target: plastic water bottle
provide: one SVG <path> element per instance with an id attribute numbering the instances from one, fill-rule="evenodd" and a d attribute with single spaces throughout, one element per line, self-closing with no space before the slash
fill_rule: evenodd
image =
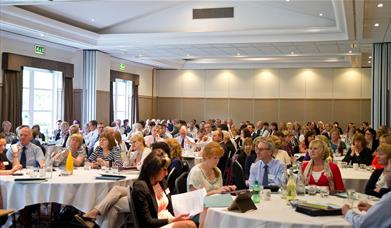
<path id="1" fill-rule="evenodd" d="M 296 199 L 297 194 L 296 183 L 295 177 L 294 177 L 293 173 L 293 169 L 291 166 L 290 174 L 287 185 L 286 194 L 286 200 L 289 201 Z"/>
<path id="2" fill-rule="evenodd" d="M 305 195 L 305 187 L 304 180 L 301 168 L 301 163 L 298 163 L 298 167 L 297 165 L 298 171 L 296 183 L 297 195 Z"/>
<path id="3" fill-rule="evenodd" d="M 259 196 L 260 191 L 260 187 L 258 182 L 257 180 L 254 182 L 252 194 L 251 198 L 254 203 L 259 203 L 260 201 L 260 194 Z"/>

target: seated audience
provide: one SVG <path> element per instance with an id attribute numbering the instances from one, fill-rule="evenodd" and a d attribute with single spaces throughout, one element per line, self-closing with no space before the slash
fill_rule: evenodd
<path id="1" fill-rule="evenodd" d="M 369 148 L 372 153 L 373 154 L 379 145 L 379 141 L 376 138 L 376 131 L 372 128 L 367 128 L 365 132 L 365 137 L 366 143 L 367 141 L 366 147 Z"/>
<path id="2" fill-rule="evenodd" d="M 40 131 L 40 126 L 38 125 L 33 125 L 32 130 L 36 130 L 37 132 L 37 136 L 35 137 L 33 137 L 41 142 L 44 142 L 45 140 L 45 135 L 41 132 Z"/>
<path id="3" fill-rule="evenodd" d="M 352 210 L 350 205 L 345 204 L 342 208 L 342 212 L 344 216 L 345 214 L 345 219 L 350 223 L 356 228 L 375 227 L 384 228 L 391 227 L 391 220 L 390 216 L 391 206 L 391 192 L 386 193 L 388 194 L 383 195 L 380 201 L 373 206 L 366 202 L 358 202 L 358 209 L 361 211 L 366 212 L 365 214 L 359 213 Z M 384 179 L 388 186 L 391 186 L 391 161 L 389 160 L 387 165 L 384 169 Z"/>
<path id="4" fill-rule="evenodd" d="M 152 143 L 163 141 L 164 139 L 160 137 L 160 126 L 156 125 L 157 126 L 152 127 L 151 134 L 144 137 L 145 142 L 146 146 L 150 147 Z"/>
<path id="5" fill-rule="evenodd" d="M 32 137 L 32 131 L 30 127 L 26 125 L 22 125 L 19 129 L 19 141 L 16 145 L 18 146 L 12 146 L 8 149 L 7 154 L 7 159 L 13 163 L 13 166 L 20 164 L 25 168 L 28 166 L 43 167 L 45 162 L 45 158 L 41 148 L 31 143 Z"/>
<path id="6" fill-rule="evenodd" d="M 12 124 L 10 121 L 3 121 L 2 124 L 2 132 L 0 133 L 3 133 L 6 139 L 7 144 L 10 144 L 16 140 L 17 140 L 17 135 L 15 133 L 11 132 Z"/>
<path id="7" fill-rule="evenodd" d="M 275 147 L 273 153 L 273 158 L 280 161 L 287 166 L 290 166 L 291 164 L 291 159 L 286 151 L 285 151 L 281 149 L 282 142 L 279 137 L 275 135 L 271 135 L 270 137 L 269 135 L 269 140 L 270 140 L 274 143 Z"/>
<path id="8" fill-rule="evenodd" d="M 23 168 L 22 167 L 20 164 L 13 167 L 12 166 L 7 159 L 3 157 L 5 149 L 6 143 L 6 139 L 4 135 L 2 134 L 0 134 L 0 155 L 2 158 L 0 161 L 0 175 L 9 175 Z M 11 169 L 8 169 L 7 171 L 7 167 L 11 167 Z M 0 209 L 2 204 L 0 202 Z M 0 196 L 1 198 L 1 193 Z"/>
<path id="9" fill-rule="evenodd" d="M 203 160 L 202 162 L 194 166 L 190 171 L 187 181 L 187 190 L 191 191 L 203 188 L 205 188 L 207 192 L 207 195 L 217 194 L 222 193 L 236 189 L 236 186 L 223 186 L 223 182 L 221 170 L 217 166 L 219 159 L 223 156 L 224 152 L 223 148 L 216 142 L 211 142 L 205 146 L 202 154 Z"/>
<path id="10" fill-rule="evenodd" d="M 274 185 L 275 186 L 281 186 L 283 182 L 283 177 L 286 167 L 281 161 L 274 159 L 272 155 L 274 150 L 275 150 L 275 146 L 272 141 L 268 141 L 268 140 L 264 138 L 260 138 L 258 144 L 255 148 L 255 153 L 256 151 L 258 161 L 252 164 L 250 169 L 249 184 L 250 188 L 252 188 L 255 181 L 258 181 L 259 185 L 264 186 Z"/>
<path id="11" fill-rule="evenodd" d="M 373 160 L 371 164 L 375 169 L 383 169 L 384 165 L 380 164 L 379 165 L 378 159 L 378 155 L 377 151 L 375 151 Z M 379 144 L 391 144 L 391 134 L 383 134 L 379 139 Z"/>
<path id="12" fill-rule="evenodd" d="M 302 144 L 301 145 L 300 151 L 304 157 L 299 159 L 299 160 L 303 160 L 306 161 L 310 160 L 309 151 L 309 145 L 312 140 L 314 140 L 316 135 L 313 130 L 308 129 L 308 126 L 307 128 L 308 130 L 307 131 L 304 135 L 304 140 Z"/>
<path id="13" fill-rule="evenodd" d="M 132 198 L 135 207 L 136 215 L 140 224 L 140 227 L 160 227 L 168 224 L 173 223 L 172 227 L 197 227 L 187 214 L 183 214 L 176 217 L 173 216 L 173 210 L 170 197 L 166 192 L 167 185 L 165 184 L 164 179 L 167 174 L 167 170 L 170 164 L 170 160 L 166 154 L 160 149 L 154 149 L 152 153 L 146 158 L 143 165 L 138 180 L 133 184 Z"/>
<path id="14" fill-rule="evenodd" d="M 310 161 L 304 162 L 302 168 L 304 181 L 305 185 L 310 185 L 325 186 L 329 187 L 329 191 L 332 193 L 337 192 L 341 192 L 345 190 L 340 171 L 338 167 L 333 163 L 327 160 L 328 156 L 329 156 L 328 147 L 326 143 L 320 140 L 313 140 L 310 144 L 309 150 L 310 156 Z"/>
<path id="15" fill-rule="evenodd" d="M 57 145 L 64 147 L 66 147 L 66 142 L 69 136 L 69 123 L 65 121 L 64 121 L 61 123 L 60 132 L 56 135 L 55 140 L 57 141 Z"/>
<path id="16" fill-rule="evenodd" d="M 391 185 L 387 185 L 385 181 L 385 175 L 383 167 L 382 169 L 377 169 L 372 173 L 370 178 L 367 183 L 365 191 L 366 194 L 375 196 L 380 198 L 391 190 Z M 387 166 L 388 164 L 389 159 L 391 159 L 391 144 L 382 144 L 378 147 L 377 151 L 378 155 L 378 161 L 379 165 Z"/>
<path id="17" fill-rule="evenodd" d="M 122 140 L 122 136 L 120 132 L 118 131 L 114 131 L 114 138 L 118 147 L 120 148 L 120 151 L 121 155 L 126 153 L 128 150 L 128 149 L 125 142 Z"/>
<path id="18" fill-rule="evenodd" d="M 344 152 L 347 148 L 346 144 L 341 140 L 340 133 L 338 129 L 333 129 L 331 132 L 331 138 L 330 142 L 332 151 L 334 154 L 337 153 L 341 154 L 339 155 L 344 155 Z"/>
<path id="19" fill-rule="evenodd" d="M 349 163 L 347 164 L 352 164 L 354 163 L 370 165 L 372 161 L 372 153 L 369 148 L 366 147 L 367 143 L 364 136 L 361 134 L 356 134 L 353 139 L 353 145 L 349 150 L 342 161 Z"/>
<path id="20" fill-rule="evenodd" d="M 191 149 L 195 142 L 194 143 L 194 139 L 189 136 L 188 135 L 186 126 L 181 126 L 179 131 L 179 135 L 175 138 L 180 144 L 181 148 L 185 150 L 186 151 Z"/>
<path id="21" fill-rule="evenodd" d="M 251 164 L 255 161 L 256 157 L 256 154 L 254 150 L 253 141 L 251 137 L 248 137 L 244 139 L 242 148 L 239 150 L 239 154 L 237 158 L 237 160 L 241 165 L 243 169 L 245 177 L 245 178 L 247 181 L 249 177 Z"/>
<path id="22" fill-rule="evenodd" d="M 83 139 L 82 135 L 78 133 L 70 135 L 69 145 L 68 147 L 59 153 L 55 154 L 53 157 L 53 165 L 56 166 L 65 166 L 65 164 L 69 153 L 70 151 L 73 158 L 74 167 L 78 167 L 83 166 L 84 162 L 86 158 L 86 151 L 84 147 L 82 147 Z"/>
<path id="23" fill-rule="evenodd" d="M 122 166 L 122 160 L 120 154 L 119 147 L 117 147 L 112 133 L 107 132 L 103 132 L 105 133 L 102 133 L 99 139 L 99 145 L 93 152 L 88 159 L 92 164 L 92 168 L 99 168 L 103 166 L 108 167 L 110 166 L 110 162 L 112 162 L 112 165 L 119 167 Z"/>
<path id="24" fill-rule="evenodd" d="M 165 139 L 165 143 L 166 142 L 170 149 L 170 153 L 171 163 L 168 169 L 168 186 L 170 190 L 171 193 L 175 193 L 175 180 L 182 174 L 183 170 L 182 154 L 182 150 L 181 146 L 177 140 L 172 138 L 169 138 Z"/>
<path id="25" fill-rule="evenodd" d="M 142 132 L 140 132 L 133 135 L 130 140 L 131 144 L 131 147 L 124 161 L 124 167 L 127 167 L 136 166 L 138 170 L 140 170 L 144 160 L 148 155 L 151 151 L 151 149 L 147 147 L 146 147 L 145 143 L 144 138 L 141 133 Z"/>

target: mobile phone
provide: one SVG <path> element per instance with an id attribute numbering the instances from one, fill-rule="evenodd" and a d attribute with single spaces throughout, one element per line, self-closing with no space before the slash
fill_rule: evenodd
<path id="1" fill-rule="evenodd" d="M 13 176 L 23 176 L 23 173 L 12 173 L 14 174 L 10 174 Z"/>

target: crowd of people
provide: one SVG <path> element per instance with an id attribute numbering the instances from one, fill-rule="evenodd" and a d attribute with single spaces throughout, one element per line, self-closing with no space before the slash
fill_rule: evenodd
<path id="1" fill-rule="evenodd" d="M 256 181 L 262 186 L 282 186 L 285 181 L 287 167 L 294 166 L 298 168 L 306 185 L 326 186 L 331 193 L 346 191 L 340 171 L 334 160 L 337 157 L 343 157 L 342 161 L 349 165 L 356 163 L 371 166 L 374 170 L 366 187 L 366 193 L 380 198 L 390 198 L 389 166 L 391 157 L 391 131 L 383 126 L 376 130 L 370 127 L 368 123 L 363 121 L 359 127 L 350 122 L 344 132 L 338 123 L 309 122 L 303 126 L 297 122 L 267 122 L 259 121 L 254 124 L 249 121 L 236 123 L 232 120 L 213 119 L 206 121 L 163 120 L 153 119 L 134 123 L 131 127 L 128 120 L 116 120 L 109 126 L 95 120 L 89 121 L 84 127 L 76 119 L 71 126 L 68 122 L 59 120 L 51 138 L 60 150 L 47 152 L 45 145 L 48 141 L 48 137 L 41 133 L 39 125 L 30 126 L 24 125 L 18 127 L 15 133 L 11 131 L 13 125 L 8 121 L 3 121 L 0 136 L 0 152 L 2 156 L 0 164 L 0 175 L 10 174 L 28 166 L 44 166 L 48 161 L 55 166 L 63 166 L 69 153 L 73 156 L 74 167 L 87 165 L 92 168 L 111 167 L 134 167 L 140 171 L 140 176 L 134 184 L 132 194 L 138 217 L 142 227 L 155 227 L 174 222 L 175 227 L 189 227 L 202 226 L 205 212 L 191 218 L 187 215 L 173 216 L 170 195 L 176 194 L 175 181 L 183 172 L 189 171 L 187 179 L 187 191 L 205 188 L 208 195 L 233 191 L 238 177 L 233 170 L 233 163 L 237 161 L 242 169 L 246 188 L 252 188 Z M 119 215 L 130 210 L 127 200 L 127 187 L 114 187 L 101 202 L 89 211 L 77 218 L 86 225 L 93 226 L 93 221 L 98 218 L 101 227 L 117 227 L 125 221 Z M 203 160 L 189 170 L 182 154 L 191 152 L 197 154 Z M 343 211 L 349 221 L 355 224 L 365 224 L 365 217 L 359 218 L 345 205 Z M 365 204 L 362 210 L 369 210 L 370 206 Z M 12 144 L 6 151 L 5 144 Z"/>

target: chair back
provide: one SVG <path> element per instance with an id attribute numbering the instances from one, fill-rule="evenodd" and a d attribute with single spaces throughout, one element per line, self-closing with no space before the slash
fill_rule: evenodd
<path id="1" fill-rule="evenodd" d="M 178 192 L 178 194 L 187 192 L 187 179 L 189 172 L 183 172 L 175 181 L 175 188 L 177 194 Z"/>
<path id="2" fill-rule="evenodd" d="M 236 160 L 237 161 L 234 161 L 232 166 L 233 176 L 234 183 L 236 186 L 238 190 L 245 189 L 247 189 L 246 182 L 245 184 L 244 172 L 242 167 L 240 163 Z"/>
<path id="3" fill-rule="evenodd" d="M 136 228 L 140 228 L 140 223 L 139 223 L 136 211 L 134 204 L 134 202 L 132 196 L 132 186 L 133 185 L 129 186 L 129 190 L 128 197 L 130 213 L 130 219 L 132 222 L 132 226 L 130 227 Z"/>
<path id="4" fill-rule="evenodd" d="M 190 171 L 190 167 L 189 163 L 185 160 L 183 160 L 182 163 L 182 172 L 189 172 Z"/>

